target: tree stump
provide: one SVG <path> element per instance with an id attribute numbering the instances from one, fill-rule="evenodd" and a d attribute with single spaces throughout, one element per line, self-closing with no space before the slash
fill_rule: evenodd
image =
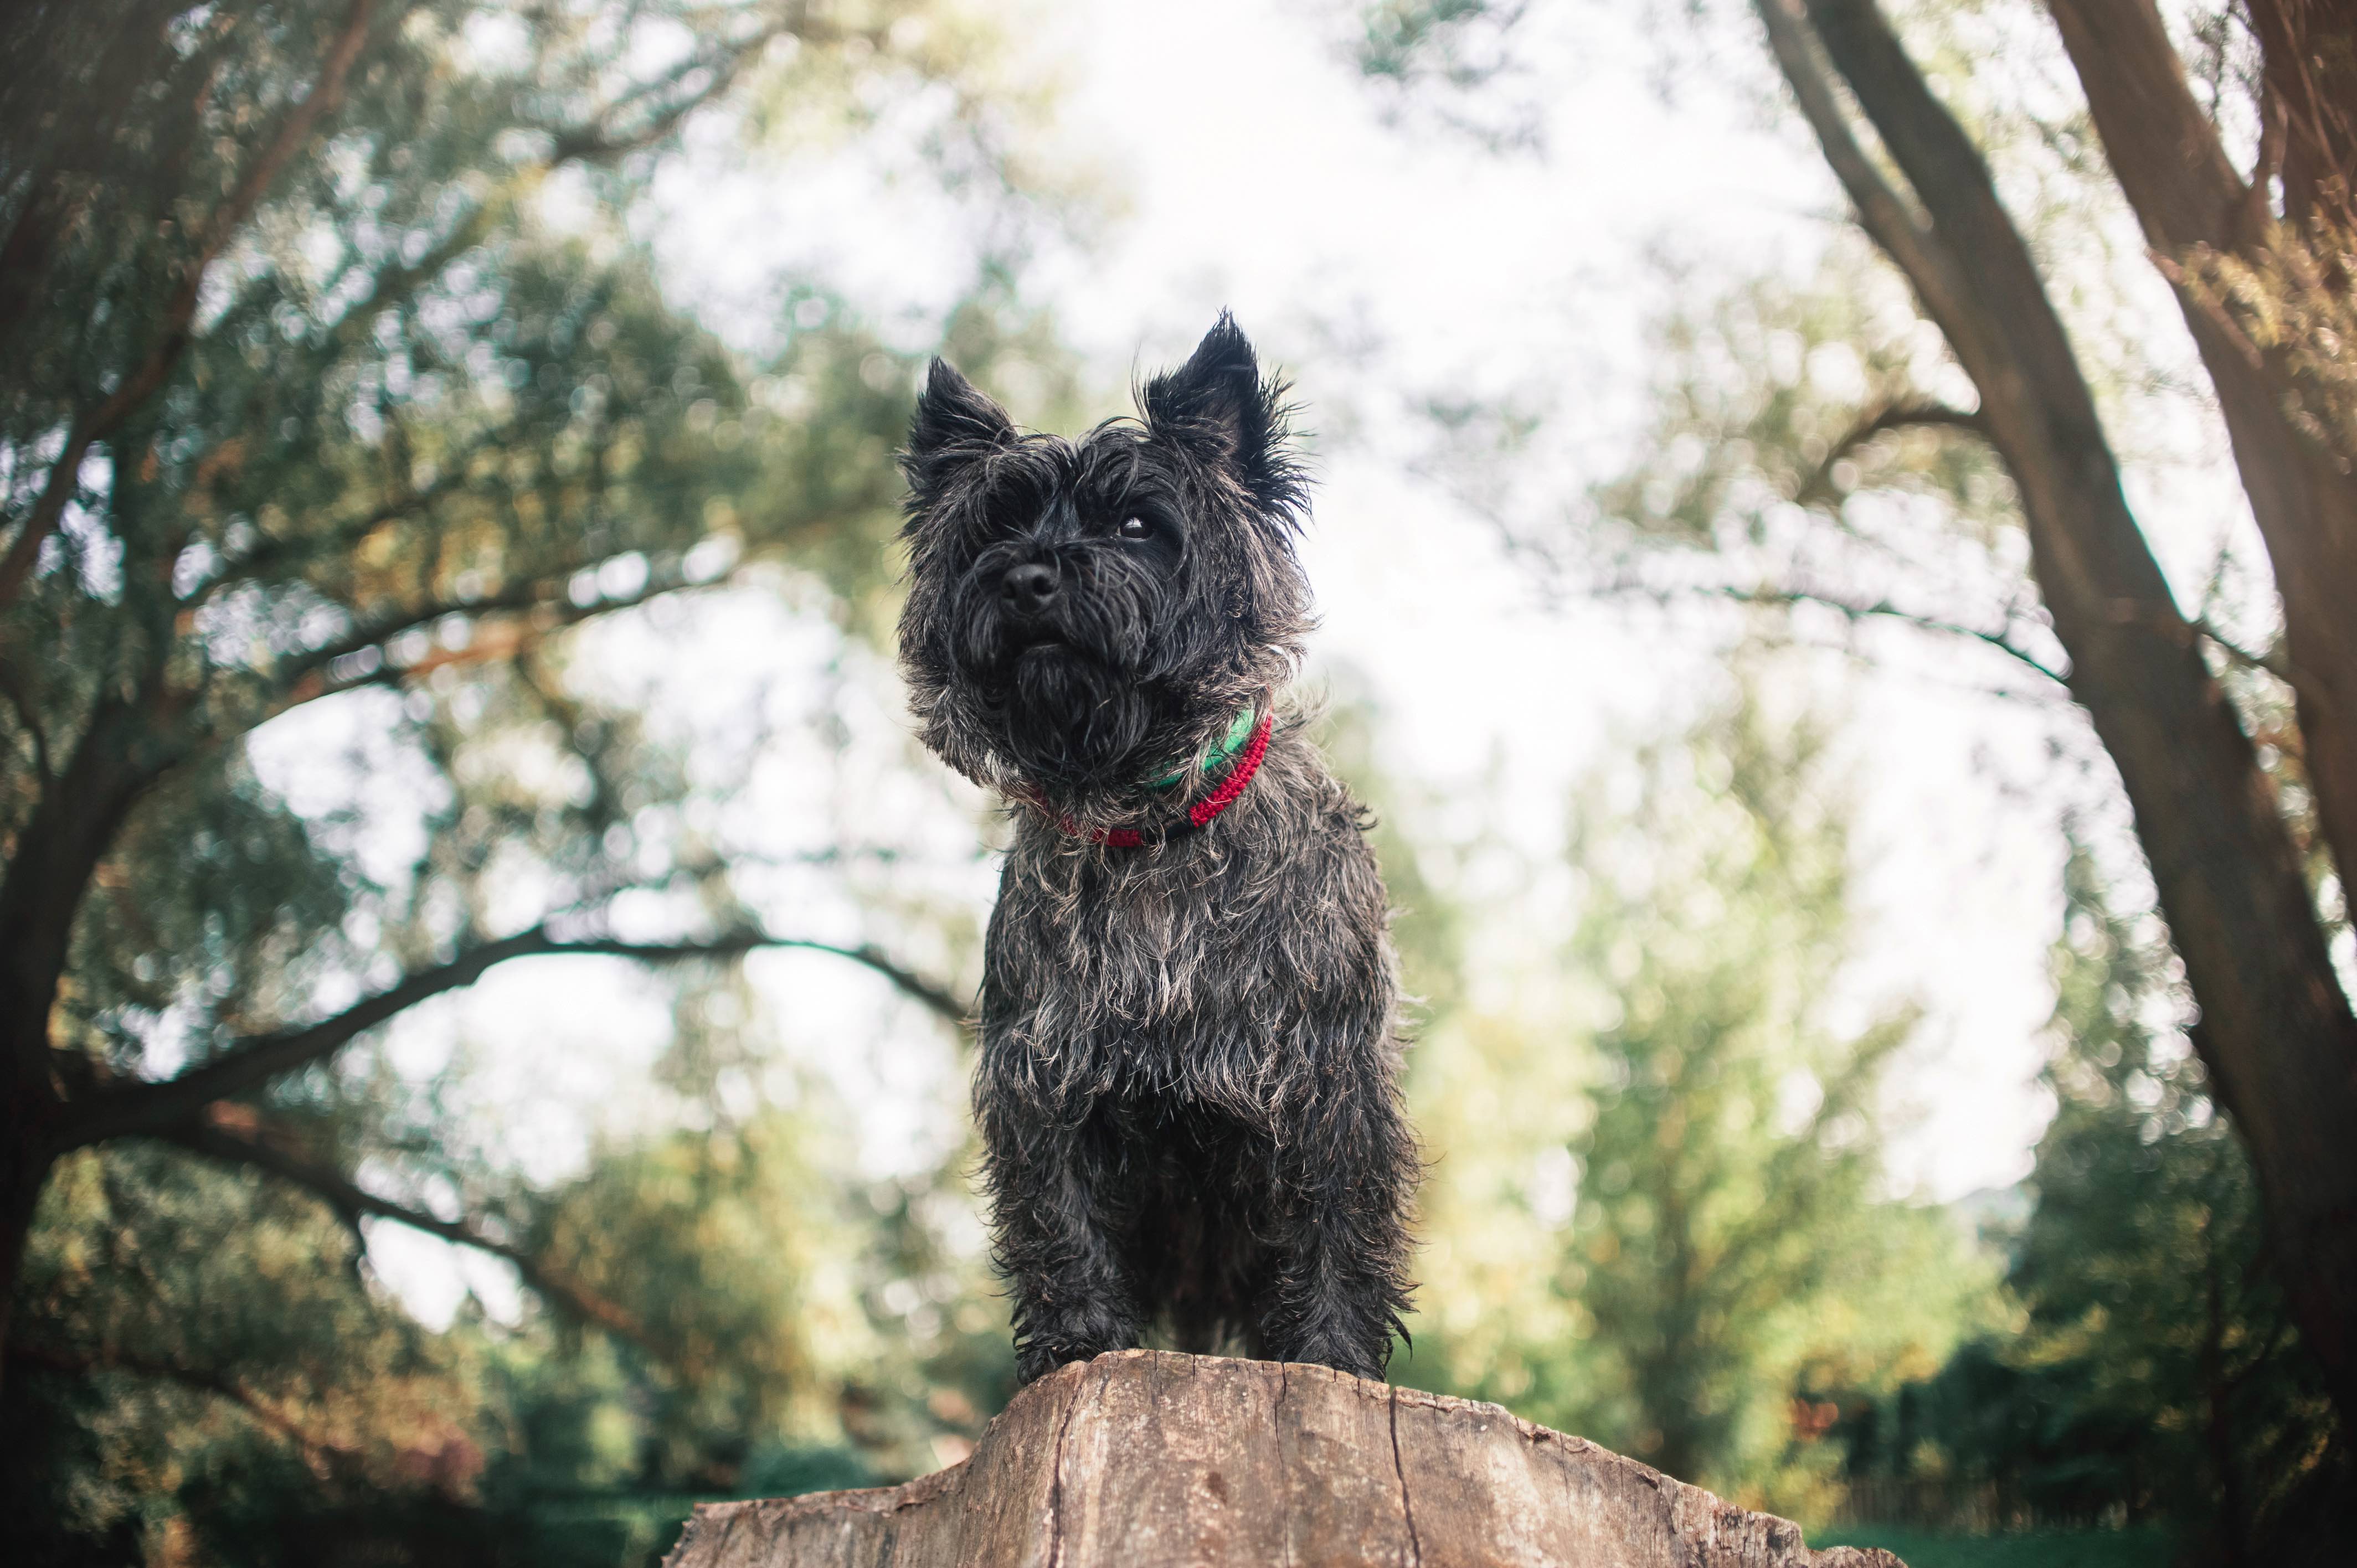
<path id="1" fill-rule="evenodd" d="M 1792 1522 L 1747 1511 L 1590 1443 L 1536 1426 L 1499 1407 L 1359 1380 L 1324 1368 L 1128 1350 L 1067 1366 L 1022 1391 L 991 1425 L 968 1461 L 900 1487 L 699 1506 L 665 1568 L 1903 1568 L 1889 1552 L 1843 1548 L 1811 1552 Z"/>

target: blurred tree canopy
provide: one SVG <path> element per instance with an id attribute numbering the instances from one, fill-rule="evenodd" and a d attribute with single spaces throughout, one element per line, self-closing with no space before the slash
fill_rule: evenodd
<path id="1" fill-rule="evenodd" d="M 889 595 L 899 485 L 889 463 L 925 344 L 888 343 L 813 282 L 790 291 L 766 358 L 729 347 L 664 295 L 636 215 L 655 166 L 690 124 L 716 124 L 757 155 L 892 136 L 952 202 L 1006 205 L 964 305 L 932 328 L 975 374 L 1022 374 L 1052 404 L 1070 370 L 1006 286 L 1025 234 L 1067 199 L 1019 161 L 1036 96 L 1002 66 L 985 19 L 929 0 L 356 0 L 337 4 L 33 3 L 0 27 L 0 1318 L 11 1522 L 61 1559 L 313 1561 L 307 1541 L 382 1536 L 446 1562 L 506 1551 L 482 1509 L 617 1487 L 720 1488 L 866 1474 L 844 1442 L 903 1466 L 977 1424 L 1004 1372 L 987 1318 L 947 1320 L 932 1302 L 972 1288 L 973 1247 L 946 1248 L 929 1188 L 813 1166 L 823 1090 L 792 1113 L 737 1104 L 731 964 L 756 949 L 808 949 L 863 966 L 945 1026 L 959 1022 L 969 925 L 869 875 L 894 850 L 757 833 L 730 802 L 787 735 L 760 713 L 733 728 L 734 756 L 695 753 L 583 650 L 593 633 L 665 628 L 763 573 L 817 625 L 856 638 Z M 642 961 L 678 981 L 664 1093 L 703 1110 L 692 1136 L 595 1151 L 578 1178 L 536 1179 L 382 1057 L 384 1026 L 505 962 L 568 953 Z M 426 1334 L 377 1283 L 367 1239 L 389 1221 L 506 1260 L 554 1316 Z M 816 877 L 828 930 L 777 929 L 759 911 Z M 858 1382 L 912 1357 L 948 1356 L 941 1384 Z M 893 951 L 861 936 L 857 908 L 890 911 Z M 371 779 L 398 779 L 401 810 L 358 805 Z M 610 1560 L 614 1520 L 587 1520 L 593 1560 Z M 328 779 L 325 805 L 289 799 L 303 779 Z"/>
<path id="2" fill-rule="evenodd" d="M 2190 1037 L 2249 1152 L 2273 1239 L 2266 1256 L 2345 1418 L 2357 1402 L 2357 1018 L 2331 947 L 2347 933 L 2346 874 L 2357 853 L 2357 497 L 2341 371 L 2357 142 L 2350 134 L 2357 37 L 2342 9 L 2292 0 L 2196 8 L 2175 39 L 2153 0 L 2050 0 L 2046 8 L 1910 5 L 1898 23 L 1874 0 L 1755 0 L 1749 23 L 1885 271 L 1833 278 L 1831 300 L 1739 289 L 1728 320 L 1692 299 L 1676 306 L 1656 436 L 1629 481 L 1594 496 L 1579 542 L 1620 542 L 1623 587 L 1706 592 L 1840 622 L 1903 621 L 1999 650 L 2072 700 L 2115 771 L 2201 1023 Z M 2156 374 L 2149 320 L 2108 340 L 2097 322 L 2122 296 L 2102 215 L 2122 209 L 2170 287 L 2265 552 L 2220 561 L 2206 605 L 2182 607 L 2122 486 L 2117 382 Z M 1419 52 L 1444 92 L 1464 34 L 1490 53 L 1528 6 L 1448 4 L 1361 6 L 1361 64 L 1380 80 L 1412 80 Z M 2066 59 L 2084 102 L 2024 107 L 2045 77 L 2014 69 L 2040 51 Z"/>
<path id="3" fill-rule="evenodd" d="M 1873 1392 L 1819 1378 L 1803 1395 L 1840 1412 L 1831 1434 L 1846 1449 L 1844 1478 L 1890 1512 L 1934 1524 L 2171 1520 L 2196 1555 L 2228 1562 L 2331 1560 L 2331 1498 L 2348 1495 L 2351 1458 L 2314 1360 L 2303 1353 L 2281 1288 L 2265 1264 L 2266 1232 L 2248 1161 L 2220 1114 L 2187 1039 L 2184 983 L 2155 920 L 2125 918 L 2112 908 L 2092 857 L 2081 850 L 2069 862 L 2066 929 L 2055 950 L 2054 1058 L 2046 1073 L 2058 1110 L 2037 1151 L 2028 1215 L 2009 1240 L 2008 1286 L 2024 1316 L 2018 1333 L 1973 1339 L 1934 1377 Z"/>
<path id="4" fill-rule="evenodd" d="M 1502 1401 L 1533 1419 L 1582 1434 L 1752 1504 L 1822 1519 L 1838 1503 L 1826 1474 L 1835 1456 L 1792 1396 L 1805 1371 L 1888 1389 L 1935 1369 L 1987 1300 L 1992 1283 L 1949 1215 L 1890 1199 L 1882 1170 L 1883 1070 L 1914 1027 L 1904 1008 L 1840 1030 L 1827 1017 L 1849 953 L 1847 810 L 1811 724 L 1770 716 L 1749 691 L 1684 735 L 1651 740 L 1578 791 L 1567 854 L 1578 922 L 1531 1009 L 1441 1022 L 1419 1068 L 1423 1125 L 1446 1155 L 1426 1195 L 1430 1293 L 1409 1376 Z"/>
<path id="5" fill-rule="evenodd" d="M 881 1173 L 856 1149 L 860 1090 L 775 1057 L 748 957 L 798 948 L 877 990 L 876 1036 L 931 1040 L 947 1082 L 987 876 L 963 798 L 911 758 L 877 633 L 889 623 L 899 441 L 915 366 L 936 343 L 1041 424 L 1085 413 L 1077 371 L 1018 287 L 1027 226 L 1066 220 L 1074 194 L 1024 154 L 1041 101 L 1001 57 L 990 21 L 945 0 L 321 0 L 316 4 L 27 0 L 0 22 L 0 1509 L 30 1561 L 637 1564 L 662 1548 L 690 1499 L 891 1480 L 958 1458 L 1008 1392 L 1011 1365 L 954 1132 Z M 1888 1192 L 1882 1073 L 1912 1028 L 1905 1009 L 1835 1016 L 1849 946 L 1846 810 L 1810 725 L 1773 714 L 1765 682 L 1686 735 L 1656 736 L 1579 795 L 1567 853 L 1542 862 L 1383 776 L 1371 703 L 1340 704 L 1329 747 L 1370 800 L 1423 1028 L 1411 1089 L 1435 1155 L 1414 1379 L 1487 1396 L 1813 1520 L 1906 1487 L 2057 1520 L 2168 1511 L 2226 1543 L 2277 1541 L 2345 1463 L 2298 1314 L 2268 1272 L 2255 1176 L 2214 1101 L 2201 987 L 2076 864 L 2055 1025 L 2057 1115 L 2003 1289 L 1954 1219 Z M 2038 675 L 2082 679 L 2020 528 L 2020 487 L 1952 355 L 1884 279 L 1838 256 L 1814 287 L 1770 283 L 1691 306 L 1665 327 L 1656 450 L 1597 500 L 1637 569 L 1705 561 L 1681 585 L 1966 632 Z M 646 231 L 651 183 L 691 131 L 717 125 L 750 157 L 888 142 L 980 222 L 966 299 L 918 330 L 860 316 L 814 275 L 783 287 L 764 348 L 722 338 L 666 294 Z M 470 1098 L 469 1072 L 515 1053 L 551 1073 L 571 1046 L 557 1020 L 506 1018 L 482 1041 L 438 1001 L 514 962 L 646 966 L 662 1042 L 609 1122 L 563 1159 L 527 1158 Z M 2331 440 L 2336 295 L 2302 280 L 2344 191 L 2288 139 L 2276 240 L 2183 260 L 2186 289 L 2278 361 Z M 2305 779 L 2304 653 L 2230 637 L 2223 589 L 2184 643 L 2235 703 L 2308 875 L 2298 917 L 2338 928 L 2330 843 Z M 1415 92 L 1478 89 L 1511 68 L 1512 6 L 1376 6 L 1368 65 Z M 493 1261 L 442 1327 L 391 1287 L 393 1236 L 408 1231 Z M 725 622 L 743 643 L 787 645 L 808 693 L 696 662 L 698 632 Z M 2226 27 L 2212 75 L 2254 91 L 2258 62 Z M 411 1025 L 453 1047 L 422 1068 L 400 1047 Z M 1499 146 L 1526 127 L 1473 113 L 1462 124 Z M 1961 605 L 1908 596 L 1925 579 L 1969 589 Z"/>

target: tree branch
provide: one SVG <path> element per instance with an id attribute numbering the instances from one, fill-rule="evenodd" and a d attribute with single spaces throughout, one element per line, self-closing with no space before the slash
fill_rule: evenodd
<path id="1" fill-rule="evenodd" d="M 14 602 L 35 566 L 41 545 L 55 529 L 78 486 L 81 464 L 94 444 L 107 435 L 161 387 L 192 340 L 190 330 L 206 275 L 226 244 L 326 113 L 339 104 L 347 78 L 364 44 L 376 0 L 353 0 L 343 25 L 330 45 L 310 91 L 296 104 L 227 198 L 206 218 L 195 253 L 181 265 L 181 281 L 164 311 L 161 335 L 145 358 L 98 407 L 76 420 L 29 515 L 0 562 L 0 610 Z"/>
<path id="2" fill-rule="evenodd" d="M 191 342 L 190 328 L 206 275 L 218 256 L 322 118 L 339 105 L 349 73 L 365 42 L 377 0 L 355 0 L 324 59 L 317 79 L 236 187 L 204 222 L 197 252 L 182 264 L 182 283 L 165 309 L 162 336 L 145 360 L 96 410 L 75 422 L 27 521 L 0 560 L 0 610 L 14 602 L 37 563 L 40 546 L 55 530 L 78 485 L 81 467 L 89 451 L 159 389 Z M 683 63 L 660 79 L 626 93 L 587 124 L 552 130 L 549 156 L 524 172 L 526 186 L 569 163 L 603 161 L 650 145 L 727 90 L 763 47 L 791 28 L 780 19 Z M 479 237 L 497 204 L 486 202 L 422 263 L 393 270 L 363 304 L 345 313 L 341 330 L 372 319 L 393 294 L 406 291 Z M 674 88 L 700 70 L 710 74 L 705 85 L 662 104 L 634 127 L 619 131 L 609 124 L 616 114 Z"/>
<path id="3" fill-rule="evenodd" d="M 580 955 L 625 958 L 653 964 L 740 957 L 755 950 L 788 949 L 832 953 L 871 969 L 941 1017 L 963 1027 L 969 1008 L 944 987 L 909 970 L 872 946 L 849 947 L 743 930 L 704 941 L 642 943 L 607 938 L 560 939 L 542 926 L 471 948 L 447 962 L 414 973 L 319 1023 L 242 1040 L 173 1079 L 124 1083 L 101 1090 L 65 1112 L 59 1148 L 73 1148 L 124 1135 L 163 1133 L 198 1114 L 205 1106 L 330 1056 L 359 1035 L 433 997 L 470 985 L 495 965 L 527 957 Z"/>
<path id="4" fill-rule="evenodd" d="M 1861 208 L 1861 225 L 1908 277 L 1980 392 L 1991 436 L 2022 488 L 2036 490 L 2066 457 L 2060 449 L 2094 444 L 2112 484 L 2117 476 L 2092 397 L 2029 251 L 1996 192 L 1992 175 L 1970 136 L 1931 90 L 1874 0 L 1755 0 L 1784 70 L 1837 173 L 1863 158 L 1802 35 L 1801 15 L 1929 216 L 1929 223 L 1896 224 Z M 2100 542 L 2109 560 L 2093 561 L 2080 531 L 2046 525 L 2056 510 L 2024 499 L 2047 600 L 2093 595 L 2096 583 L 2116 575 L 2145 578 L 2159 604 L 2174 605 L 2140 538 L 2106 537 Z M 2123 504 L 2111 521 L 2128 521 Z"/>
<path id="5" fill-rule="evenodd" d="M 2119 179 L 2150 245 L 2169 254 L 2199 242 L 2224 246 L 2250 193 L 2185 79 L 2184 66 L 2152 0 L 2050 0 L 2048 6 L 2083 88 L 2115 177 Z M 2279 102 L 2274 113 L 2262 104 L 2261 149 L 2254 171 L 2266 176 L 2281 147 Z M 2133 139 L 2120 134 L 2130 124 L 2137 130 Z M 2267 193 L 2258 189 L 2263 213 Z"/>
<path id="6" fill-rule="evenodd" d="M 162 1140 L 223 1164 L 253 1167 L 307 1189 L 341 1212 L 387 1219 L 435 1237 L 491 1254 L 511 1263 L 533 1291 L 577 1319 L 652 1349 L 648 1332 L 633 1315 L 594 1291 L 572 1280 L 525 1250 L 494 1239 L 464 1220 L 448 1220 L 369 1192 L 333 1166 L 303 1158 L 258 1128 L 253 1135 L 234 1131 L 216 1118 L 157 1133 Z"/>
<path id="7" fill-rule="evenodd" d="M 726 91 L 753 57 L 790 27 L 784 20 L 771 23 L 748 35 L 723 44 L 716 51 L 690 58 L 662 77 L 623 93 L 591 123 L 552 131 L 551 167 L 570 161 L 601 162 L 650 145 L 674 128 L 689 114 Z M 626 112 L 678 87 L 699 70 L 711 73 L 705 86 L 672 100 L 651 112 L 642 124 L 627 130 L 616 130 L 609 123 Z"/>
<path id="8" fill-rule="evenodd" d="M 1967 284 L 1953 253 L 1922 222 L 1877 169 L 1854 135 L 1833 87 L 1818 65 L 1800 22 L 1804 0 L 1753 0 L 1774 58 L 1866 232 L 1902 271 L 1930 313 L 1943 325 L 1969 317 Z"/>
<path id="9" fill-rule="evenodd" d="M 2118 768 L 2168 921 L 2207 1026 L 2202 1060 L 2233 1105 L 2259 1177 L 2294 1308 L 2341 1411 L 2357 1411 L 2357 1165 L 2345 1130 L 2357 1122 L 2357 1022 L 2333 965 L 2300 854 L 2235 709 L 2189 639 L 2193 635 L 2122 490 L 2119 469 L 2092 391 L 2028 245 L 2003 204 L 1981 149 L 1931 88 L 1874 0 L 1799 0 L 1817 38 L 1953 257 L 1969 258 L 1961 312 L 1924 300 L 1978 391 L 1992 436 L 2019 494 L 2035 576 L 2057 638 L 2071 656 L 2071 689 Z M 2341 575 L 2295 571 L 2269 536 L 2298 663 L 2316 664 L 2298 643 L 2299 592 L 2329 592 Z M 2150 158 L 2179 156 L 2166 126 L 2137 119 L 2121 127 Z M 2231 435 L 2241 451 L 2235 380 L 2213 370 Z M 2357 805 L 2345 835 L 2331 831 L 2331 790 L 2319 789 L 2319 814 L 2335 843 L 2357 842 Z M 2346 595 L 2328 605 L 2326 626 L 2346 628 Z M 2230 166 L 2221 183 L 2233 197 L 2241 182 Z M 2311 778 L 2327 771 L 2311 746 Z"/>
<path id="10" fill-rule="evenodd" d="M 2050 0 L 2050 7 L 2080 81 L 2112 170 L 2143 228 L 2155 265 L 2173 285 L 2211 384 L 2283 607 L 2285 678 L 2292 682 L 2320 833 L 2345 874 L 2357 865 L 2357 621 L 2349 608 L 2357 588 L 2357 489 L 2350 485 L 2346 398 L 2320 371 L 2347 359 L 2341 334 L 2325 325 L 2345 313 L 2348 290 L 2341 256 L 2357 135 L 2349 116 L 2357 85 L 2357 18 L 2345 7 L 2258 0 L 2246 6 L 2264 64 L 2261 153 L 2252 183 L 2244 184 L 2190 87 L 2154 0 Z M 2285 222 L 2269 220 L 2268 160 L 2279 154 Z M 2231 285 L 2229 259 L 2251 269 L 2251 295 Z"/>
<path id="11" fill-rule="evenodd" d="M 538 614 L 547 618 L 550 631 L 618 610 L 638 607 L 668 592 L 697 585 L 673 573 L 658 576 L 650 570 L 650 581 L 635 594 L 597 599 L 587 605 L 577 605 L 565 598 L 563 582 L 537 578 L 498 593 L 463 601 L 440 601 L 402 607 L 358 628 L 331 643 L 285 660 L 278 677 L 291 697 L 303 686 L 305 679 L 336 661 L 452 615 L 482 617 Z M 444 663 L 468 661 L 462 654 L 436 658 L 430 655 L 411 669 L 422 674 Z M 298 701 L 325 693 L 307 693 Z"/>
<path id="12" fill-rule="evenodd" d="M 1814 499 L 1836 499 L 1830 479 L 1835 466 L 1875 436 L 1893 430 L 1914 427 L 1945 427 L 1970 432 L 1986 438 L 1987 425 L 1983 414 L 1929 401 L 1892 403 L 1858 422 L 1834 445 L 1818 467 L 1798 489 L 1794 500 L 1804 505 Z"/>
<path id="13" fill-rule="evenodd" d="M 1741 603 L 1780 607 L 1810 604 L 1836 611 L 1854 623 L 1878 618 L 1894 620 L 1939 634 L 1975 639 L 2007 655 L 2045 678 L 2068 689 L 2069 678 L 2010 639 L 2003 630 L 1989 630 L 1910 611 L 1886 599 L 1860 603 L 1821 592 L 1801 589 L 1749 589 L 1729 585 L 1707 585 L 1696 591 Z"/>
<path id="14" fill-rule="evenodd" d="M 2151 626 L 2188 648 L 2203 641 L 2217 649 L 2229 663 L 2270 676 L 2313 701 L 2319 700 L 2326 694 L 2313 675 L 2279 655 L 2265 654 L 2247 649 L 2203 618 L 2154 617 L 2147 607 L 2135 601 L 2121 601 L 2115 608 L 2115 618 L 2122 623 Z"/>
<path id="15" fill-rule="evenodd" d="M 107 1370 L 174 1382 L 233 1403 L 259 1423 L 296 1444 L 316 1465 L 348 1464 L 356 1456 L 348 1448 L 315 1435 L 238 1382 L 225 1375 L 112 1350 L 91 1356 L 19 1342 L 9 1344 L 5 1359 L 18 1366 L 84 1377 Z"/>
<path id="16" fill-rule="evenodd" d="M 338 693 L 424 675 L 445 664 L 477 663 L 522 654 L 546 636 L 616 611 L 639 607 L 672 593 L 710 585 L 706 580 L 688 578 L 677 564 L 648 566 L 647 581 L 636 592 L 576 604 L 566 595 L 570 578 L 602 563 L 586 560 L 560 573 L 533 575 L 498 593 L 464 600 L 440 600 L 393 609 L 316 649 L 287 654 L 262 674 L 269 690 L 259 708 L 233 728 L 210 736 L 216 745 L 296 707 Z M 331 668 L 337 662 L 453 614 L 476 618 L 507 617 L 512 628 L 501 636 L 480 628 L 468 650 L 436 653 L 397 670 L 388 661 L 361 673 L 338 678 Z M 454 470 L 425 489 L 381 507 L 345 527 L 346 536 L 356 541 L 382 524 L 466 486 L 466 477 Z M 246 573 L 251 554 L 197 595 L 201 598 Z M 488 440 L 468 448 L 465 462 L 492 444 Z"/>
<path id="17" fill-rule="evenodd" d="M 306 537 L 296 528 L 283 534 L 264 534 L 247 552 L 223 561 L 220 570 L 182 601 L 185 607 L 209 599 L 229 585 L 259 579 L 265 570 L 290 564 L 299 569 L 303 558 L 315 558 L 355 550 L 380 528 L 427 509 L 447 497 L 466 489 L 475 480 L 474 459 L 499 449 L 512 432 L 504 425 L 482 433 L 447 461 L 434 481 L 422 488 L 406 488 L 361 516 L 328 525 L 323 536 Z"/>
<path id="18" fill-rule="evenodd" d="M 478 664 L 523 657 L 546 637 L 599 617 L 640 607 L 667 595 L 706 585 L 672 573 L 651 581 L 637 593 L 577 605 L 562 596 L 555 585 L 541 581 L 501 594 L 462 602 L 445 602 L 400 610 L 320 649 L 288 658 L 272 678 L 276 688 L 261 708 L 234 729 L 211 737 L 216 744 L 253 728 L 294 708 L 348 690 L 398 682 L 429 674 L 443 666 Z M 363 673 L 338 679 L 332 663 L 452 615 L 484 618 L 467 649 L 433 650 L 411 664 L 395 667 L 388 660 Z"/>

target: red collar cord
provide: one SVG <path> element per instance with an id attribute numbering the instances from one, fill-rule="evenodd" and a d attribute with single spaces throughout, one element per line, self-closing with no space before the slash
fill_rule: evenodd
<path id="1" fill-rule="evenodd" d="M 1243 793 L 1262 764 L 1273 730 L 1274 714 L 1262 717 L 1248 742 L 1213 791 L 1189 807 L 1184 817 L 1157 835 L 1164 839 L 1183 836 L 1201 829 L 1232 805 Z M 1127 827 L 1083 830 L 1068 819 L 1059 818 L 1059 826 L 1069 835 L 1087 838 L 1092 843 L 1113 848 L 1136 848 L 1148 842 L 1141 829 Z M 1045 810 L 1044 800 L 1036 792 L 1026 790 L 1023 797 Z"/>

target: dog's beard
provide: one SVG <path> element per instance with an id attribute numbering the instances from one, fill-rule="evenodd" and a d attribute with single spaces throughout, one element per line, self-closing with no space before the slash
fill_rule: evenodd
<path id="1" fill-rule="evenodd" d="M 1201 650 L 1176 630 L 1189 623 L 1162 578 L 1116 559 L 1068 557 L 1061 562 L 1065 590 L 1043 616 L 1021 620 L 1006 613 L 997 589 L 1008 564 L 994 551 L 966 575 L 952 608 L 952 701 L 962 696 L 991 736 L 992 745 L 1028 783 L 1060 792 L 1128 784 L 1188 727 L 1190 715 L 1179 695 L 1192 685 L 1180 673 Z"/>
<path id="2" fill-rule="evenodd" d="M 1121 782 L 1135 772 L 1163 716 L 1151 689 L 1135 677 L 1064 642 L 1028 646 L 1013 659 L 1004 705 L 1006 749 L 1033 782 L 1053 786 L 1082 787 Z"/>

